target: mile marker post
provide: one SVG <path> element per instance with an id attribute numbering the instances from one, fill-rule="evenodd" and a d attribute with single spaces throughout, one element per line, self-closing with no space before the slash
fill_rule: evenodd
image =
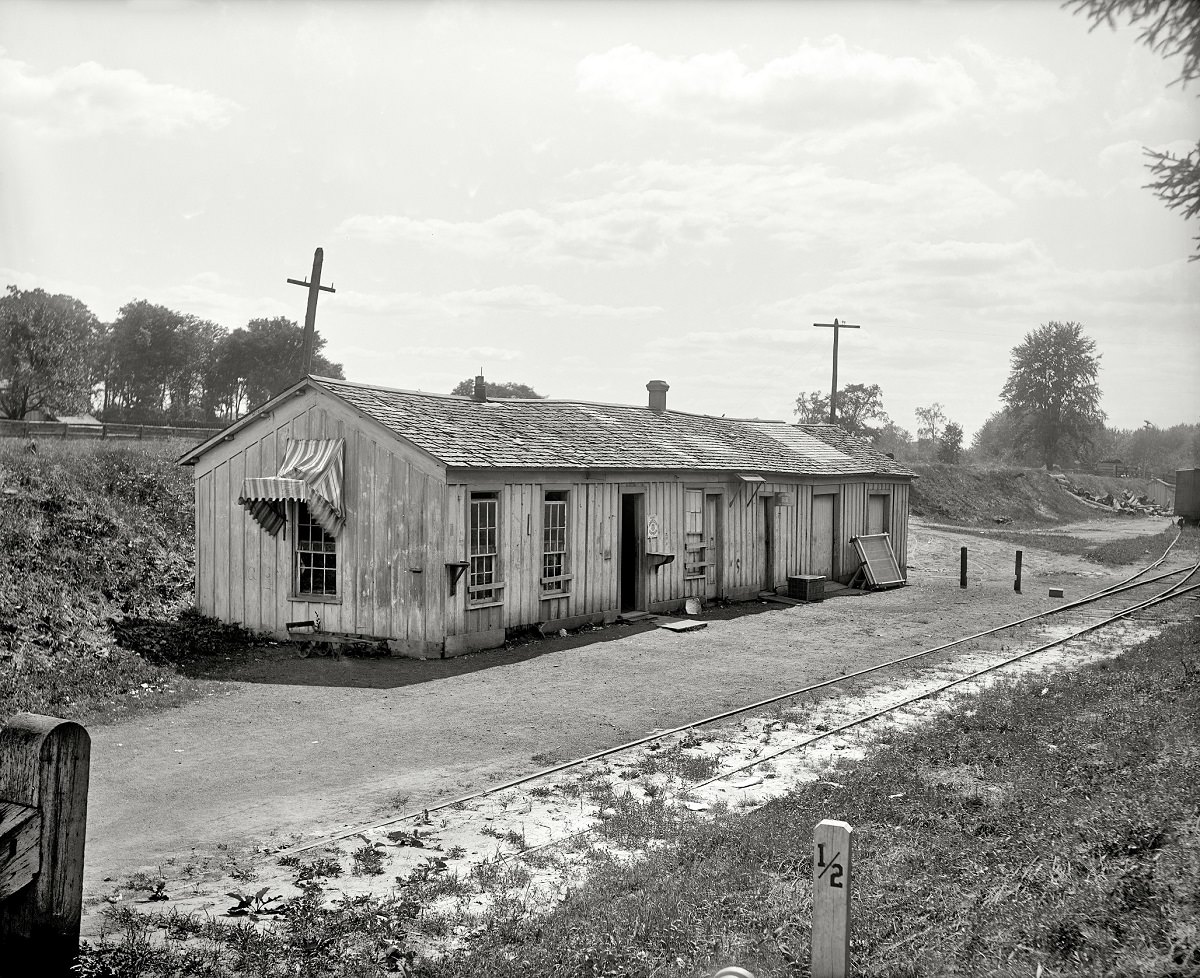
<path id="1" fill-rule="evenodd" d="M 1023 551 L 1019 549 L 1015 551 L 1015 569 L 1014 590 L 1017 594 L 1021 593 L 1022 562 L 1023 558 Z"/>
<path id="2" fill-rule="evenodd" d="M 847 978 L 849 971 L 851 883 L 851 845 L 852 827 L 846 822 L 826 819 L 814 828 L 813 871 L 813 924 L 811 978 Z"/>

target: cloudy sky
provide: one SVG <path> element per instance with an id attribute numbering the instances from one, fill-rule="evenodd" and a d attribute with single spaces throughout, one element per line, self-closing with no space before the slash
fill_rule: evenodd
<path id="1" fill-rule="evenodd" d="M 832 332 L 811 326 L 837 317 L 864 327 L 841 335 L 840 382 L 879 383 L 891 418 L 914 431 L 914 409 L 936 401 L 971 434 L 997 406 L 1013 345 L 1050 319 L 1081 321 L 1102 352 L 1103 407 L 1116 427 L 1200 419 L 1200 263 L 1187 263 L 1196 231 L 1144 189 L 1143 146 L 1184 150 L 1197 138 L 1200 89 L 1171 85 L 1180 67 L 1139 45 L 1133 30 L 1096 29 L 1052 2 L 670 2 L 370 3 L 13 2 L 0 3 L 0 282 L 75 294 L 105 320 L 140 297 L 235 328 L 258 316 L 304 317 L 305 293 L 284 280 L 307 277 L 317 245 L 336 294 L 322 296 L 317 325 L 351 380 L 442 392 L 481 368 L 489 379 L 523 381 L 549 396 L 640 404 L 649 378 L 668 380 L 672 408 L 733 416 L 790 417 L 797 392 L 829 389 Z"/>

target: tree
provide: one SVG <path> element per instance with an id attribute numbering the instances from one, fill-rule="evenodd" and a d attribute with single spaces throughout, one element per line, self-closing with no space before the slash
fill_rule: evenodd
<path id="1" fill-rule="evenodd" d="M 817 392 L 801 392 L 798 396 L 795 403 L 795 411 L 801 424 L 818 424 L 826 422 L 829 416 L 830 398 Z"/>
<path id="2" fill-rule="evenodd" d="M 838 391 L 838 415 L 837 424 L 852 434 L 874 439 L 882 427 L 890 424 L 890 419 L 883 408 L 881 387 L 877 385 L 850 384 Z M 800 423 L 813 424 L 827 421 L 829 413 L 829 398 L 816 393 L 801 392 L 796 401 L 795 413 L 799 416 Z M 870 422 L 879 422 L 877 427 Z"/>
<path id="3" fill-rule="evenodd" d="M 873 439 L 873 446 L 879 451 L 901 460 L 910 456 L 913 448 L 913 440 L 911 434 L 905 429 L 890 421 L 880 429 Z"/>
<path id="4" fill-rule="evenodd" d="M 1097 379 L 1101 355 L 1096 353 L 1095 342 L 1084 334 L 1080 323 L 1051 321 L 1026 335 L 1021 343 L 1012 349 L 1010 374 L 1001 394 L 1016 423 L 1017 447 L 1035 449 L 1047 469 L 1068 453 L 1074 454 L 1089 443 L 1105 417 L 1099 407 L 1101 392 Z"/>
<path id="5" fill-rule="evenodd" d="M 509 398 L 542 399 L 543 395 L 537 394 L 532 387 L 522 383 L 512 382 L 495 382 L 487 381 L 486 386 L 488 398 Z M 474 378 L 466 378 L 460 382 L 449 392 L 453 395 L 474 395 Z"/>
<path id="6" fill-rule="evenodd" d="M 1019 438 L 1017 421 L 1011 409 L 1005 407 L 990 415 L 973 437 L 971 448 L 973 460 L 1007 464 L 1023 464 L 1026 460 L 1017 446 Z"/>
<path id="7" fill-rule="evenodd" d="M 83 411 L 89 407 L 92 384 L 96 379 L 93 344 L 98 331 L 98 323 L 93 313 L 79 300 L 66 295 L 52 295 L 40 289 L 24 291 L 11 284 L 0 299 L 0 414 L 19 420 L 35 409 L 50 409 L 64 413 Z"/>
<path id="8" fill-rule="evenodd" d="M 938 441 L 937 454 L 937 461 L 952 464 L 958 464 L 961 459 L 962 452 L 963 430 L 961 426 L 955 422 L 948 422 L 944 428 Z"/>
<path id="9" fill-rule="evenodd" d="M 947 420 L 943 406 L 936 402 L 927 408 L 917 408 L 915 412 L 918 420 L 918 437 L 927 440 L 935 445 L 940 441 L 943 429 Z"/>
<path id="10" fill-rule="evenodd" d="M 1115 30 L 1118 17 L 1128 17 L 1130 23 L 1142 27 L 1138 39 L 1149 46 L 1151 50 L 1165 57 L 1182 55 L 1184 60 L 1179 79 L 1184 85 L 1200 77 L 1200 3 L 1176 0 L 1066 0 L 1075 13 L 1084 13 L 1091 22 L 1090 31 L 1104 23 Z M 1195 148 L 1184 156 L 1144 148 L 1150 161 L 1147 165 L 1154 178 L 1147 186 L 1171 209 L 1182 211 L 1186 220 L 1200 215 L 1200 141 Z M 1200 259 L 1200 235 L 1197 235 L 1197 249 L 1189 260 Z"/>

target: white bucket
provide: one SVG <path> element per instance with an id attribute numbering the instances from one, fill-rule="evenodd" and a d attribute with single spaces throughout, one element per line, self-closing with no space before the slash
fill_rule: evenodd
<path id="1" fill-rule="evenodd" d="M 701 614 L 701 602 L 699 598 L 695 597 L 688 597 L 685 602 L 685 613 L 690 616 L 695 616 Z"/>

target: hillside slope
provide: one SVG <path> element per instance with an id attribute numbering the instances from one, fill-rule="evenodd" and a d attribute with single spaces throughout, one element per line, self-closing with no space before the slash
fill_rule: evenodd
<path id="1" fill-rule="evenodd" d="M 937 464 L 915 464 L 912 469 L 921 477 L 914 481 L 911 499 L 911 514 L 935 521 L 967 525 L 990 525 L 1000 518 L 1018 523 L 1045 524 L 1093 518 L 1103 515 L 1102 510 L 1086 504 L 1059 485 L 1045 470 L 1016 468 L 977 468 L 969 466 Z M 1118 493 L 1131 489 L 1141 495 L 1147 488 L 1144 480 L 1111 478 L 1091 475 L 1077 477 L 1068 473 L 1071 480 L 1084 482 L 1092 491 Z"/>
<path id="2" fill-rule="evenodd" d="M 42 443 L 34 454 L 17 440 L 0 441 L 0 719 L 22 709 L 76 718 L 93 710 L 122 710 L 122 700 L 175 690 L 176 673 L 154 666 L 116 644 L 111 623 L 126 618 L 172 618 L 192 605 L 193 543 L 193 495 L 190 473 L 174 464 L 183 446 L 174 442 L 116 445 L 97 443 Z"/>

